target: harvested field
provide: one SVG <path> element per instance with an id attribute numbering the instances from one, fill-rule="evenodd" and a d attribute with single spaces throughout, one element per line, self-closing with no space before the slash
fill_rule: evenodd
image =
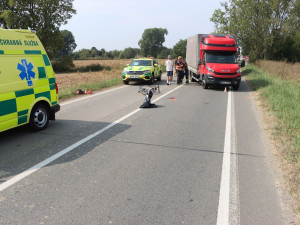
<path id="1" fill-rule="evenodd" d="M 271 75 L 274 75 L 279 77 L 284 80 L 289 80 L 300 81 L 300 63 L 293 63 L 295 64 L 284 62 L 286 61 L 277 61 L 264 60 L 256 62 L 256 65 L 260 68 L 261 68 L 267 72 Z"/>
<path id="2" fill-rule="evenodd" d="M 68 73 L 56 74 L 56 79 L 60 90 L 63 90 L 67 88 L 81 84 L 86 84 L 104 81 L 107 81 L 116 78 L 120 77 L 124 67 L 132 61 L 132 59 L 127 59 L 125 60 L 78 60 L 74 61 L 75 66 L 77 67 L 81 67 L 90 65 L 95 64 L 99 64 L 102 66 L 111 68 L 111 70 L 105 70 L 97 72 L 89 72 L 83 73 L 79 72 L 73 73 Z M 161 64 L 160 65 L 164 66 L 165 60 L 166 59 L 161 59 L 157 61 Z"/>
<path id="3" fill-rule="evenodd" d="M 122 70 L 127 64 L 131 64 L 129 63 L 134 59 L 122 59 L 118 60 L 78 60 L 74 61 L 74 65 L 77 67 L 87 66 L 93 64 L 99 64 L 103 66 L 108 66 L 112 68 L 113 69 L 118 69 Z M 156 61 L 158 61 L 160 65 L 164 66 L 166 59 L 159 59 Z"/>
<path id="4" fill-rule="evenodd" d="M 60 89 L 62 90 L 76 85 L 83 84 L 93 83 L 98 82 L 110 80 L 114 78 L 120 77 L 122 71 L 101 71 L 99 72 L 77 73 L 57 74 L 56 77 L 57 83 Z"/>
<path id="5" fill-rule="evenodd" d="M 126 59 L 122 60 L 76 60 L 73 62 L 76 68 L 77 67 L 82 67 L 94 64 L 100 64 L 100 65 L 105 67 L 109 67 L 113 70 L 122 70 L 128 64 L 133 60 L 130 59 Z"/>

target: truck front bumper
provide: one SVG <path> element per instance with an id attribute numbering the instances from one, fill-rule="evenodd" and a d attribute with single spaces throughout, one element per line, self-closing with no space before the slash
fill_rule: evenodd
<path id="1" fill-rule="evenodd" d="M 211 75 L 204 75 L 204 77 L 206 84 L 220 86 L 239 86 L 241 80 L 241 76 L 239 76 L 235 78 L 218 78 Z"/>

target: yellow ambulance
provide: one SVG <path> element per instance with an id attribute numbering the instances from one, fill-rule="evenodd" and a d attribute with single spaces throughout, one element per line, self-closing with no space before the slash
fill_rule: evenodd
<path id="1" fill-rule="evenodd" d="M 0 28 L 0 132 L 28 123 L 30 128 L 35 131 L 41 130 L 47 127 L 49 120 L 55 120 L 55 113 L 61 109 L 58 103 L 58 90 L 52 66 L 44 48 L 42 44 L 34 32 L 27 30 L 20 30 L 4 29 Z"/>

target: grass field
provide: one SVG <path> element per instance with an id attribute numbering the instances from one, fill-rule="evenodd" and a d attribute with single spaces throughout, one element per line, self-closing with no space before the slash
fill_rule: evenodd
<path id="1" fill-rule="evenodd" d="M 59 96 L 60 100 L 73 96 L 77 92 L 75 91 L 79 89 L 83 90 L 88 89 L 92 89 L 92 91 L 100 90 L 100 89 L 122 84 L 121 74 L 123 70 L 132 60 L 128 59 L 129 60 L 80 60 L 74 61 L 75 67 L 83 67 L 85 66 L 99 64 L 105 68 L 109 68 L 108 70 L 104 70 L 96 72 L 86 72 L 64 73 L 56 74 L 56 78 L 59 89 Z M 158 61 L 162 68 L 163 73 L 165 70 L 164 62 L 165 64 L 165 59 L 160 59 Z"/>
<path id="2" fill-rule="evenodd" d="M 292 65 L 281 62 L 277 66 L 276 62 L 268 61 L 262 61 L 257 64 L 257 66 L 251 65 L 247 66 L 243 71 L 243 74 L 250 85 L 253 91 L 257 91 L 263 104 L 263 110 L 267 115 L 268 121 L 265 121 L 268 128 L 271 132 L 272 137 L 276 150 L 276 155 L 278 156 L 288 189 L 295 200 L 295 210 L 299 217 L 300 215 L 300 133 L 300 81 L 299 83 L 300 70 L 294 70 L 299 67 L 299 64 L 294 64 Z"/>

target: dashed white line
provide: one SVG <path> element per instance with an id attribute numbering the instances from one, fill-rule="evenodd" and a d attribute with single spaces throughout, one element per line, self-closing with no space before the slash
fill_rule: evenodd
<path id="1" fill-rule="evenodd" d="M 14 184 L 28 176 L 57 159 L 80 146 L 98 135 L 102 133 L 121 122 L 126 119 L 135 114 L 141 110 L 140 108 L 139 108 L 117 120 L 98 131 L 90 135 L 79 141 L 64 149 L 52 156 L 43 161 L 36 165 L 17 175 L 12 178 L 1 184 L 0 185 L 0 192 L 4 190 Z M 180 85 L 156 99 L 152 102 L 155 102 L 166 96 L 181 87 L 183 86 L 181 85 Z"/>

